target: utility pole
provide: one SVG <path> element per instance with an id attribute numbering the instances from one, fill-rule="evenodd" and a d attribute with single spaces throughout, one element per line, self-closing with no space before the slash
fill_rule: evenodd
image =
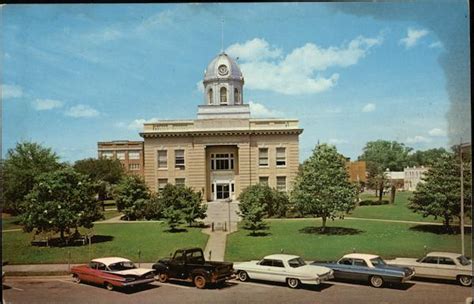
<path id="1" fill-rule="evenodd" d="M 460 221 L 461 241 L 461 253 L 463 256 L 465 252 L 464 235 L 464 191 L 463 178 L 464 180 L 463 173 L 463 163 L 462 148 L 463 150 L 462 137 L 460 140 L 459 150 L 460 160 L 460 183 L 461 181 L 460 190 L 461 194 L 460 209 Z"/>

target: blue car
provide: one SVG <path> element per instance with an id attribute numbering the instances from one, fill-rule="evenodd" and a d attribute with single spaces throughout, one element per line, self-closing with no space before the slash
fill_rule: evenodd
<path id="1" fill-rule="evenodd" d="M 391 266 L 387 265 L 383 259 L 377 255 L 354 253 L 345 255 L 336 262 L 322 263 L 315 262 L 310 265 L 324 266 L 330 268 L 334 271 L 334 278 L 338 279 L 360 281 L 368 282 L 372 286 L 376 288 L 382 287 L 386 282 L 395 283 L 402 283 L 412 278 L 415 274 L 414 268 L 405 267 Z"/>

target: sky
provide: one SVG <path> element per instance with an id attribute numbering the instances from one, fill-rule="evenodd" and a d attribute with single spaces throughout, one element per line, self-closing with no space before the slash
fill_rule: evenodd
<path id="1" fill-rule="evenodd" d="M 304 131 L 300 137 L 300 161 L 307 159 L 317 142 L 334 144 L 341 153 L 355 161 L 367 142 L 380 139 L 398 141 L 417 150 L 449 146 L 463 138 L 470 140 L 470 106 L 468 8 L 466 1 L 417 1 L 381 3 L 310 3 L 196 4 L 7 5 L 1 7 L 1 36 L 2 156 L 19 141 L 33 141 L 52 148 L 64 161 L 73 162 L 79 159 L 97 156 L 97 142 L 112 140 L 140 140 L 139 132 L 144 122 L 165 119 L 196 119 L 197 105 L 204 103 L 202 81 L 205 67 L 223 49 L 237 60 L 244 76 L 244 103 L 249 103 L 253 117 L 297 118 Z"/>

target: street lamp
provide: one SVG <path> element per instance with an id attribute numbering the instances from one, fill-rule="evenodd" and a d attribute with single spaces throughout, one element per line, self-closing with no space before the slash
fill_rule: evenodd
<path id="1" fill-rule="evenodd" d="M 231 219 L 230 204 L 232 200 L 233 199 L 228 198 L 227 200 L 228 206 L 228 221 L 229 225 L 228 230 L 230 234 L 231 231 Z"/>

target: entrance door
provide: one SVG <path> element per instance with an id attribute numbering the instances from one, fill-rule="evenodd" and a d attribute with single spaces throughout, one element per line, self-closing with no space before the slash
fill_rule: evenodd
<path id="1" fill-rule="evenodd" d="M 230 197 L 230 191 L 229 184 L 217 184 L 216 187 L 216 197 L 218 200 L 221 199 L 226 199 Z"/>

